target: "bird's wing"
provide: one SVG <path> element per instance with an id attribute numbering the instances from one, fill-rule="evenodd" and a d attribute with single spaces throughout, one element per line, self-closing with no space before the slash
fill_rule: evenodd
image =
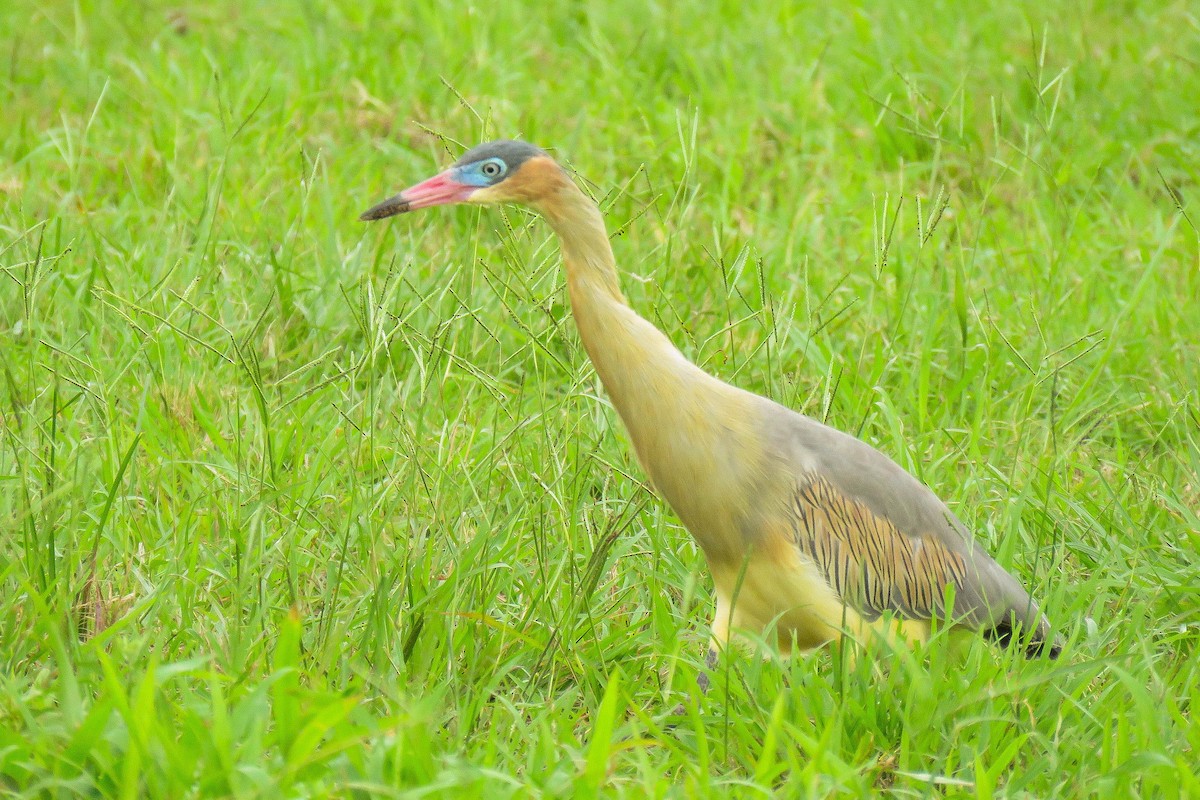
<path id="1" fill-rule="evenodd" d="M 928 620 L 944 614 L 946 586 L 954 586 L 956 598 L 971 587 L 965 555 L 947 548 L 936 536 L 904 534 L 888 517 L 874 514 L 866 504 L 836 489 L 825 476 L 815 475 L 798 481 L 792 494 L 788 521 L 793 543 L 811 559 L 842 600 L 865 618 L 873 619 L 890 610 L 905 618 Z"/>
<path id="2" fill-rule="evenodd" d="M 795 546 L 810 559 L 846 604 L 869 619 L 890 611 L 904 618 L 929 620 L 946 616 L 947 588 L 953 590 L 953 620 L 1005 639 L 1015 625 L 1049 635 L 1049 626 L 1023 587 L 987 554 L 950 510 L 926 487 L 883 454 L 863 442 L 774 404 L 768 419 L 773 435 L 773 456 L 783 461 L 779 466 L 792 477 L 787 508 L 783 512 Z"/>

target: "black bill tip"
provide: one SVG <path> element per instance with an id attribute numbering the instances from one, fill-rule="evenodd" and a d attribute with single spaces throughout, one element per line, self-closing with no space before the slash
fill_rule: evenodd
<path id="1" fill-rule="evenodd" d="M 400 195 L 396 195 L 374 206 L 360 215 L 359 220 L 364 222 L 378 220 L 410 211 L 410 203 Z"/>

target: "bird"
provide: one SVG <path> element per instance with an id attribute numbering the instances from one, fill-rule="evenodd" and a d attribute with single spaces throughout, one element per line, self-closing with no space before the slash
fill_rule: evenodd
<path id="1" fill-rule="evenodd" d="M 548 152 L 525 141 L 501 139 L 471 148 L 447 169 L 365 210 L 359 220 L 374 221 L 435 206 L 519 204 L 538 214 L 558 237 L 572 312 L 581 341 L 651 483 L 696 541 L 712 576 L 715 598 L 707 664 L 733 641 L 770 643 L 780 655 L 815 650 L 847 637 L 858 644 L 880 639 L 926 643 L 937 625 L 976 632 L 1002 646 L 1018 646 L 1027 657 L 1058 657 L 1062 647 L 1049 621 L 1019 581 L 1001 567 L 933 491 L 871 445 L 759 395 L 735 387 L 702 370 L 673 345 L 667 336 L 631 308 L 622 292 L 613 252 L 599 207 Z"/>

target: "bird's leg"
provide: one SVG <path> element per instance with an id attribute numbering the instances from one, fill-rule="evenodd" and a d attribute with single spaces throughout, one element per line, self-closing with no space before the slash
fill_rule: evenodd
<path id="1" fill-rule="evenodd" d="M 705 668 L 698 673 L 697 680 L 697 684 L 702 695 L 707 695 L 710 688 L 711 682 L 710 673 L 714 671 L 717 665 L 718 656 L 718 652 L 715 646 L 710 643 L 705 660 Z"/>
<path id="2" fill-rule="evenodd" d="M 725 598 L 724 593 L 718 592 L 711 636 L 705 661 L 705 668 L 697 675 L 697 683 L 702 695 L 707 695 L 711 682 L 710 674 L 716 670 L 719 652 L 728 644 L 732 616 L 731 611 L 731 605 Z"/>
<path id="3" fill-rule="evenodd" d="M 710 644 L 706 654 L 705 666 L 697 675 L 696 683 L 702 697 L 707 696 L 712 682 L 710 674 L 715 671 L 719 655 L 716 644 Z M 685 716 L 687 712 L 686 703 L 678 703 L 671 712 L 672 716 Z"/>

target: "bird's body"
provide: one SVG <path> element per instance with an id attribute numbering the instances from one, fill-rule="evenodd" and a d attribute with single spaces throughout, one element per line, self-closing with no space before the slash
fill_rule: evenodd
<path id="1" fill-rule="evenodd" d="M 518 202 L 532 207 L 546 219 L 560 239 L 572 308 L 582 342 L 654 486 L 697 541 L 713 575 L 717 598 L 712 638 L 723 646 L 735 630 L 774 630 L 780 650 L 813 648 L 846 634 L 860 640 L 878 634 L 925 640 L 935 619 L 970 628 L 1006 642 L 1019 630 L 1030 653 L 1058 650 L 1047 621 L 1025 590 L 978 545 L 964 526 L 930 490 L 881 453 L 861 441 L 757 395 L 730 386 L 695 366 L 658 330 L 630 308 L 620 290 L 614 259 L 599 209 L 547 154 L 526 143 L 505 141 L 475 147 L 452 168 L 364 213 L 365 220 L 449 202 Z"/>

